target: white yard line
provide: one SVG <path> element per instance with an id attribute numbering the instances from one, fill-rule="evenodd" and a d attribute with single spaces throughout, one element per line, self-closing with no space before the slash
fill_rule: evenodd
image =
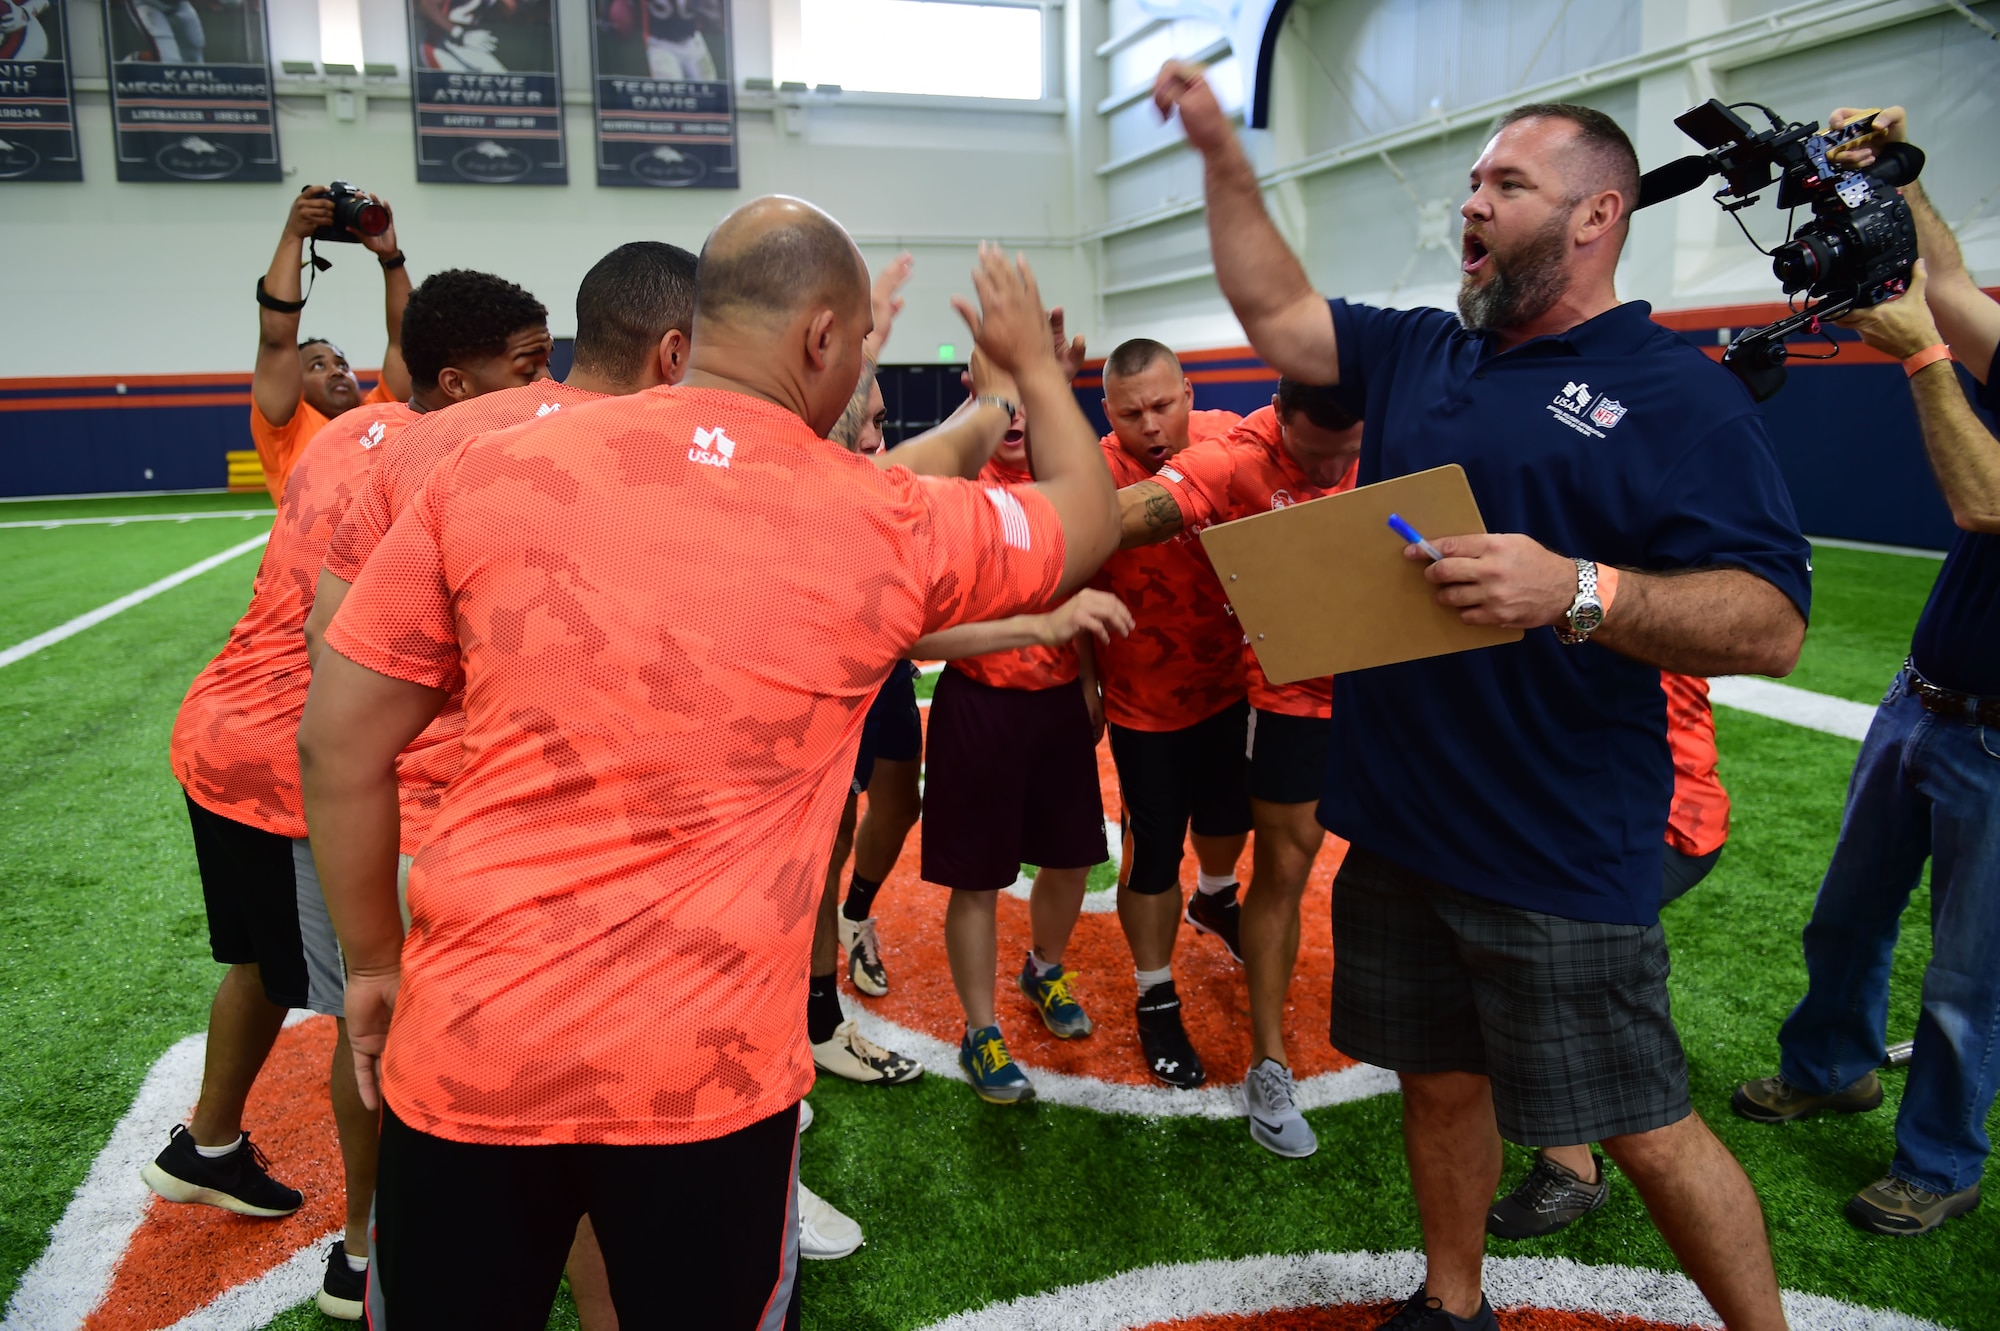
<path id="1" fill-rule="evenodd" d="M 274 510 L 265 508 L 254 510 L 224 510 L 182 513 L 60 518 L 0 522 L 0 529 L 20 529 L 35 528 L 48 529 L 84 525 L 120 526 L 128 523 L 145 522 L 170 522 L 184 523 L 200 519 L 220 519 L 225 518 L 250 519 L 273 516 Z"/>
<path id="2" fill-rule="evenodd" d="M 1864 738 L 1876 710 L 1874 706 L 1790 686 L 1758 677 L 1717 677 L 1710 681 L 1711 702 L 1859 742 Z"/>
<path id="3" fill-rule="evenodd" d="M 1806 537 L 1812 545 L 1843 549 L 1929 559 L 1939 561 L 1943 560 L 1947 552 L 1943 550 L 1892 545 L 1823 537 Z"/>
<path id="4" fill-rule="evenodd" d="M 10 665 L 68 638 L 265 544 L 270 537 L 267 531 L 86 613 L 43 633 L 0 651 L 0 668 Z"/>

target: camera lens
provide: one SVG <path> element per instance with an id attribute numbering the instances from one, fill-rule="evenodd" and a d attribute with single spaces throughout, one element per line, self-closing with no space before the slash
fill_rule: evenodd
<path id="1" fill-rule="evenodd" d="M 1779 246 L 1773 252 L 1773 271 L 1785 292 L 1792 292 L 1810 288 L 1833 271 L 1839 259 L 1840 252 L 1837 237 L 1803 232 L 1795 240 Z"/>
<path id="2" fill-rule="evenodd" d="M 362 196 L 349 195 L 335 199 L 334 222 L 336 226 L 347 228 L 364 235 L 375 236 L 383 234 L 389 227 L 389 215 L 386 208 Z"/>

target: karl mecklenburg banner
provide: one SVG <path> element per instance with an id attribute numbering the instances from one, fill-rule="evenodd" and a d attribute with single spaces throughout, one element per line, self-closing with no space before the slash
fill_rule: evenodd
<path id="1" fill-rule="evenodd" d="M 589 0 L 593 7 L 592 34 L 598 185 L 667 188 L 738 188 L 729 0 Z"/>
<path id="2" fill-rule="evenodd" d="M 263 0 L 107 0 L 105 29 L 119 181 L 275 182 L 282 179 Z"/>
<path id="3" fill-rule="evenodd" d="M 423 183 L 567 184 L 555 0 L 408 0 L 417 149 L 417 179 Z"/>

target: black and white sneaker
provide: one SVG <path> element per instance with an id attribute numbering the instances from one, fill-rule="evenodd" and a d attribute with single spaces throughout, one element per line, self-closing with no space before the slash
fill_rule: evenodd
<path id="1" fill-rule="evenodd" d="M 1471 1318 L 1461 1319 L 1446 1312 L 1439 1301 L 1430 1297 L 1425 1287 L 1420 1286 L 1387 1320 L 1377 1326 L 1376 1331 L 1498 1331 L 1498 1324 L 1489 1303 L 1483 1295 L 1480 1306 Z"/>
<path id="2" fill-rule="evenodd" d="M 1490 1208 L 1486 1231 L 1495 1237 L 1518 1240 L 1555 1234 L 1605 1204 L 1609 1191 L 1602 1158 L 1594 1156 L 1598 1178 L 1592 1184 L 1538 1150 L 1531 1171 L 1513 1191 L 1497 1200 Z"/>
<path id="3" fill-rule="evenodd" d="M 356 1272 L 349 1266 L 343 1240 L 337 1240 L 329 1251 L 326 1272 L 321 1289 L 316 1298 L 317 1307 L 326 1317 L 343 1321 L 358 1321 L 363 1318 L 368 1275 L 367 1270 Z"/>
<path id="4" fill-rule="evenodd" d="M 1206 1073 L 1199 1056 L 1187 1038 L 1181 1018 L 1181 1005 L 1172 981 L 1167 981 L 1142 992 L 1137 1003 L 1137 1027 L 1143 1054 L 1152 1076 L 1169 1085 L 1181 1089 L 1191 1089 L 1204 1084 Z"/>
<path id="5" fill-rule="evenodd" d="M 268 1172 L 268 1160 L 245 1131 L 237 1148 L 227 1155 L 213 1158 L 201 1156 L 185 1126 L 177 1125 L 171 1130 L 169 1142 L 155 1160 L 142 1168 L 142 1180 L 158 1195 L 170 1201 L 213 1205 L 242 1215 L 276 1217 L 290 1214 L 302 1206 L 303 1194 L 273 1179 Z"/>

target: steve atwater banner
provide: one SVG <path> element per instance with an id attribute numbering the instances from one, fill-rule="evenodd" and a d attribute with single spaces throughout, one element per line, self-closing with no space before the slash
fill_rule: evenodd
<path id="1" fill-rule="evenodd" d="M 263 0 L 107 0 L 105 31 L 111 72 L 110 91 L 119 181 L 278 181 L 282 179 Z"/>
<path id="2" fill-rule="evenodd" d="M 680 188 L 735 188 L 739 186 L 728 0 L 594 0 L 593 47 L 598 181 L 599 185 Z"/>
<path id="3" fill-rule="evenodd" d="M 428 183 L 519 184 L 567 184 L 554 0 L 409 0 L 416 110 L 417 180 Z"/>
<path id="4" fill-rule="evenodd" d="M 76 141 L 75 116 L 68 64 L 69 46 L 65 14 L 60 0 L 0 0 L 0 181 L 81 181 L 81 162 Z"/>

